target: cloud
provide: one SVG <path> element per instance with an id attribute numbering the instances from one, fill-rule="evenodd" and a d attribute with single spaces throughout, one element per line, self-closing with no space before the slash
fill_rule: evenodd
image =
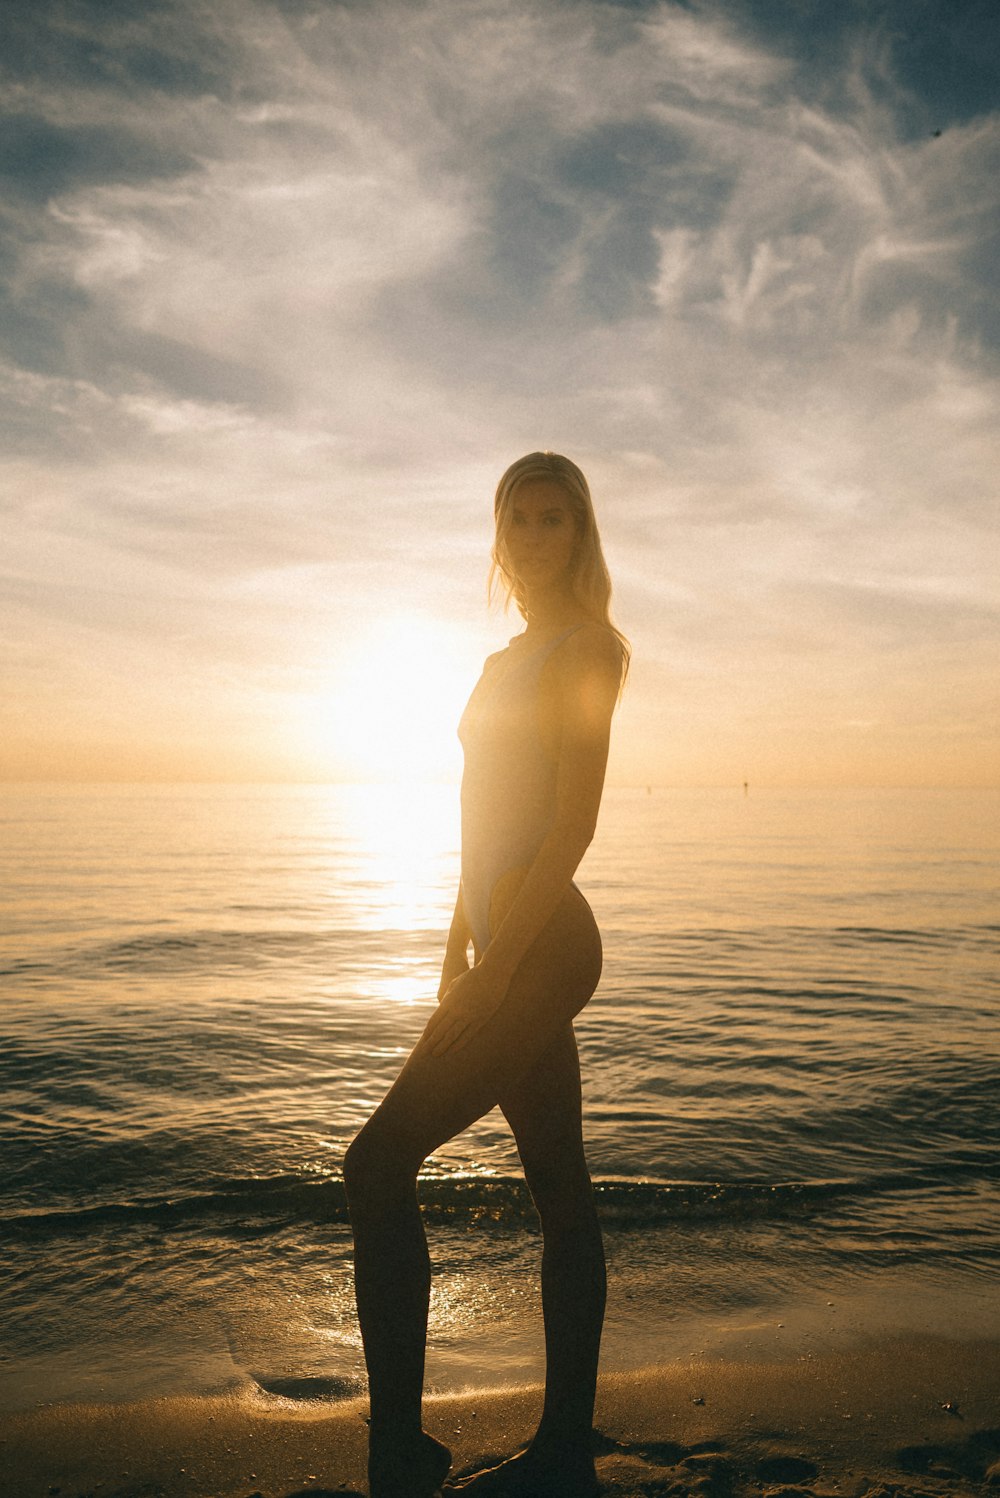
<path id="1" fill-rule="evenodd" d="M 0 147 L 0 183 L 7 194 L 14 193 L 35 201 L 45 201 L 70 189 L 78 190 L 94 183 L 140 181 L 177 175 L 194 168 L 194 159 L 178 152 L 163 149 L 137 135 L 107 127 L 89 126 L 61 127 L 41 117 L 27 114 L 6 115 Z"/>
<path id="2" fill-rule="evenodd" d="M 23 0 L 11 0 L 4 13 L 5 47 L 0 62 L 0 78 L 8 91 L 47 92 L 55 99 L 89 90 L 99 98 L 111 96 L 119 102 L 152 96 L 194 97 L 227 91 L 234 79 L 234 62 L 225 39 L 225 25 L 212 26 L 211 13 L 199 7 L 146 0 L 48 0 L 43 8 Z"/>
<path id="3" fill-rule="evenodd" d="M 434 599 L 444 617 L 473 617 L 481 604 L 491 483 L 514 454 L 543 445 L 571 450 L 591 473 L 638 663 L 684 675 L 691 692 L 741 691 L 736 670 L 804 683 L 797 661 L 907 656 L 906 680 L 935 641 L 942 692 L 957 680 L 956 643 L 986 653 L 997 610 L 992 570 L 998 365 L 995 229 L 1000 135 L 964 21 L 947 5 L 706 4 L 428 0 L 426 4 L 178 3 L 118 7 L 18 4 L 0 81 L 4 253 L 0 260 L 0 382 L 8 575 L 26 649 L 37 616 L 86 631 L 88 660 L 122 639 L 134 664 L 179 640 L 205 673 L 225 660 L 252 674 L 321 658 L 334 631 L 386 600 Z M 951 86 L 956 67 L 971 65 L 970 94 Z M 650 728 L 648 761 L 671 773 Z M 984 706 L 962 677 L 970 713 Z"/>

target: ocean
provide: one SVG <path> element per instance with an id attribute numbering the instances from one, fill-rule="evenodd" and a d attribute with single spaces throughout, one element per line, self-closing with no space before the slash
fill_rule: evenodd
<path id="1" fill-rule="evenodd" d="M 247 1383 L 306 1399 L 358 1393 L 363 1376 L 340 1167 L 345 1146 L 384 1092 L 431 1011 L 458 872 L 458 806 L 453 786 L 19 786 L 0 792 L 0 1148 L 2 1152 L 0 1407 L 215 1391 Z M 799 1355 L 896 1331 L 1000 1335 L 1000 897 L 1000 793 L 984 791 L 761 791 L 608 790 L 597 838 L 578 875 L 605 938 L 605 977 L 577 1024 L 584 1078 L 588 1149 L 607 1237 L 609 1295 L 604 1368 L 631 1368 L 679 1357 Z M 442 1390 L 535 1380 L 542 1369 L 537 1230 L 502 1117 L 494 1113 L 429 1160 L 420 1184 L 435 1270 L 428 1361 L 428 1387 Z"/>

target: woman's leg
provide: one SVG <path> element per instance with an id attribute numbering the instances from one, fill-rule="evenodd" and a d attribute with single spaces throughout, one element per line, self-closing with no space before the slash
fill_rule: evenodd
<path id="1" fill-rule="evenodd" d="M 606 1295 L 606 1273 L 602 1238 L 583 1146 L 579 1060 L 572 1026 L 567 1027 L 533 1069 L 501 1097 L 501 1106 L 511 1125 L 543 1233 L 542 1292 L 546 1353 L 546 1383 L 542 1419 L 532 1445 L 537 1452 L 551 1453 L 564 1466 L 584 1454 L 590 1467 L 593 1410 Z"/>
<path id="2" fill-rule="evenodd" d="M 526 1451 L 460 1485 L 462 1491 L 486 1498 L 488 1494 L 543 1493 L 549 1498 L 565 1493 L 579 1498 L 596 1489 L 592 1441 L 593 1412 L 606 1287 L 603 1245 L 583 1148 L 579 1062 L 572 1026 L 565 1026 L 543 1057 L 501 1096 L 501 1106 L 512 1128 L 543 1231 L 542 1290 L 546 1353 L 546 1379 L 543 1412 L 537 1432 Z"/>
<path id="3" fill-rule="evenodd" d="M 371 1397 L 371 1479 L 373 1498 L 414 1498 L 433 1491 L 430 1468 L 436 1463 L 419 1426 L 429 1282 L 429 1262 L 416 1197 L 416 1176 L 425 1157 L 492 1108 L 542 1057 L 596 988 L 601 963 L 600 940 L 588 906 L 573 889 L 523 960 L 498 1011 L 464 1048 L 435 1058 L 420 1040 L 387 1096 L 348 1150 L 344 1173 L 355 1238 L 355 1280 Z"/>

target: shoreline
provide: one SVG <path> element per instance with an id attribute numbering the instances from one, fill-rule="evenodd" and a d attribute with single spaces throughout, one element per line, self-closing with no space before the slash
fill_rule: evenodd
<path id="1" fill-rule="evenodd" d="M 780 1361 L 691 1358 L 601 1378 L 595 1419 L 598 1473 L 607 1498 L 646 1498 L 683 1492 L 711 1498 L 848 1498 L 1000 1492 L 1000 1342 L 888 1337 L 848 1350 L 792 1354 Z M 348 1498 L 365 1493 L 366 1400 L 327 1401 L 278 1397 L 249 1382 L 221 1395 L 168 1397 L 125 1404 L 54 1404 L 0 1418 L 0 1498 L 292 1498 L 292 1494 Z M 426 1428 L 452 1447 L 455 1476 L 509 1455 L 530 1436 L 542 1391 L 533 1385 L 431 1396 L 426 1403 Z"/>

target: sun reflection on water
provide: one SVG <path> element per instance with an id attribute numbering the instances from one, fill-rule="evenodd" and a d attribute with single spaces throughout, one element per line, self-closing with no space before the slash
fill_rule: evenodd
<path id="1" fill-rule="evenodd" d="M 437 984 L 437 971 L 428 965 L 416 970 L 411 963 L 405 970 L 369 982 L 368 989 L 370 996 L 390 1003 L 410 1005 L 427 1002 L 433 997 Z"/>
<path id="2" fill-rule="evenodd" d="M 416 784 L 343 786 L 337 788 L 355 857 L 356 908 L 357 923 L 366 929 L 424 931 L 448 926 L 459 879 L 459 824 L 458 793 L 454 786 Z M 415 971 L 409 960 L 402 971 L 386 973 L 386 996 L 411 1002 L 418 992 L 427 995 L 427 973 Z"/>

